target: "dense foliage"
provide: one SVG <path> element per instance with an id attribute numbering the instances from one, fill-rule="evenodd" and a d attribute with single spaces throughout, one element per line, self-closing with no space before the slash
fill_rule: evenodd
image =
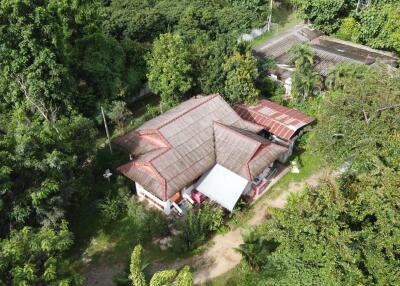
<path id="1" fill-rule="evenodd" d="M 314 146 L 314 151 L 325 158 L 329 166 L 338 169 L 337 178 L 324 181 L 317 187 L 310 187 L 303 192 L 290 196 L 285 209 L 273 209 L 272 219 L 263 224 L 260 229 L 244 233 L 244 243 L 240 248 L 243 257 L 258 272 L 251 275 L 252 279 L 247 279 L 244 285 L 396 285 L 398 281 L 398 270 L 400 266 L 400 254 L 399 211 L 400 197 L 398 191 L 400 187 L 399 135 L 400 117 L 399 70 L 381 66 L 368 68 L 355 65 L 342 65 L 333 69 L 328 77 L 329 89 L 323 98 L 316 99 L 318 107 L 318 124 L 309 144 Z M 302 105 L 312 105 L 310 100 Z"/>
<path id="2" fill-rule="evenodd" d="M 380 178 L 346 177 L 336 185 L 328 182 L 315 189 L 311 188 L 299 195 L 291 197 L 286 208 L 275 212 L 273 219 L 264 226 L 263 231 L 267 239 L 271 239 L 279 244 L 278 248 L 264 261 L 264 285 L 283 285 L 294 284 L 309 285 L 314 283 L 322 285 L 395 285 L 397 280 L 397 271 L 400 265 L 399 254 L 400 237 L 398 221 L 398 206 L 400 198 L 397 191 L 400 186 L 399 181 L 391 172 Z"/>
<path id="3" fill-rule="evenodd" d="M 321 77 L 318 72 L 314 68 L 314 57 L 312 49 L 307 45 L 294 45 L 290 50 L 290 60 L 294 63 L 295 69 L 292 75 L 291 95 L 298 101 L 303 101 L 314 94 L 316 89 L 321 82 Z"/>
<path id="4" fill-rule="evenodd" d="M 43 228 L 39 230 L 35 230 L 29 227 L 25 227 L 20 230 L 13 230 L 8 238 L 0 241 L 0 280 L 3 285 L 78 285 L 81 283 L 81 278 L 75 275 L 71 277 L 68 273 L 68 265 L 62 262 L 61 257 L 62 253 L 68 249 L 72 243 L 72 238 L 65 222 L 62 222 L 58 230 L 54 230 L 49 228 Z"/>
<path id="5" fill-rule="evenodd" d="M 205 202 L 201 208 L 190 209 L 182 220 L 177 225 L 177 230 L 179 234 L 174 239 L 172 243 L 173 250 L 179 253 L 186 253 L 194 250 L 200 246 L 212 233 L 223 227 L 224 223 L 224 213 L 221 207 L 215 203 L 211 202 Z"/>
<path id="6" fill-rule="evenodd" d="M 395 0 L 357 1 L 343 0 L 290 0 L 300 11 L 304 19 L 311 21 L 314 27 L 330 34 L 335 33 L 339 38 L 365 44 L 374 48 L 383 49 L 400 52 L 400 21 L 398 16 L 400 12 L 400 3 Z"/>
<path id="7" fill-rule="evenodd" d="M 339 165 L 346 161 L 350 163 L 353 169 L 361 171 L 378 171 L 384 168 L 389 168 L 399 171 L 400 167 L 399 153 L 400 147 L 399 135 L 400 131 L 400 73 L 396 70 L 381 67 L 372 69 L 358 68 L 351 69 L 347 66 L 339 66 L 331 72 L 329 79 L 334 83 L 333 88 L 325 94 L 327 99 L 320 110 L 319 123 L 316 129 L 315 144 L 329 162 Z"/>

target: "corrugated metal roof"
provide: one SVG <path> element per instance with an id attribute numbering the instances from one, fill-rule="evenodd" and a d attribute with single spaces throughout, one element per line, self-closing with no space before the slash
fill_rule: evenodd
<path id="1" fill-rule="evenodd" d="M 249 121 L 263 126 L 269 132 L 283 139 L 288 140 L 300 129 L 312 122 L 314 119 L 295 110 L 267 100 L 261 100 L 257 106 L 247 106 L 243 104 L 235 105 L 234 109 L 242 118 Z"/>
<path id="2" fill-rule="evenodd" d="M 236 131 L 225 132 L 224 138 L 227 142 L 228 146 L 238 148 L 232 152 L 236 155 L 242 152 L 244 156 L 228 156 L 224 163 L 232 168 L 244 169 L 253 157 L 245 152 L 250 142 L 256 142 L 254 154 L 260 146 L 266 144 L 258 141 L 266 140 L 254 133 L 262 130 L 263 126 L 244 120 L 226 103 L 220 95 L 216 94 L 189 100 L 161 115 L 147 122 L 135 130 L 112 141 L 136 156 L 132 162 L 119 168 L 121 172 L 133 180 L 137 181 L 149 191 L 156 195 L 164 201 L 191 183 L 214 165 L 220 151 L 220 155 L 227 150 L 222 149 L 218 151 L 215 144 L 216 140 L 214 122 L 218 122 Z M 261 162 L 267 162 L 279 151 L 277 156 L 286 150 L 278 149 L 274 151 Z M 235 140 L 241 136 L 245 136 L 247 140 Z M 248 173 L 250 179 L 257 168 Z M 151 177 L 147 178 L 146 171 L 151 172 Z M 141 151 L 139 155 L 136 147 Z M 238 161 L 238 157 L 243 158 Z M 147 167 L 143 167 L 144 162 Z M 161 182 L 156 182 L 155 178 Z M 159 190 L 160 186 L 164 189 Z M 272 144 L 270 148 L 274 148 Z"/>
<path id="3" fill-rule="evenodd" d="M 353 63 L 369 65 L 378 62 L 386 63 L 391 66 L 398 66 L 398 59 L 395 54 L 370 48 L 366 46 L 324 35 L 321 31 L 316 30 L 306 24 L 302 24 L 272 38 L 254 49 L 255 56 L 264 57 L 270 57 L 276 60 L 277 64 L 287 65 L 291 65 L 289 49 L 297 44 L 308 43 L 311 47 L 315 56 L 315 69 L 324 76 L 328 75 L 328 69 L 342 63 Z M 285 80 L 289 75 L 285 69 L 276 69 L 275 73 L 281 79 Z"/>

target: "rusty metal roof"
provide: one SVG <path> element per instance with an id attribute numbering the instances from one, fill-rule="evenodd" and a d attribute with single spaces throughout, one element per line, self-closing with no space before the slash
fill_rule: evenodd
<path id="1" fill-rule="evenodd" d="M 261 100 L 257 106 L 249 106 L 242 104 L 238 104 L 234 106 L 235 111 L 244 119 L 251 122 L 261 125 L 269 132 L 283 139 L 288 140 L 300 129 L 311 123 L 314 119 L 301 113 L 296 110 L 278 104 L 268 100 Z"/>
<path id="2" fill-rule="evenodd" d="M 225 158 L 224 165 L 237 171 L 241 175 L 242 170 L 247 170 L 249 162 L 253 159 L 252 155 L 256 154 L 257 149 L 269 147 L 273 149 L 270 153 L 258 152 L 264 157 L 251 165 L 249 178 L 256 176 L 263 162 L 267 165 L 271 160 L 275 160 L 285 149 L 269 142 L 256 134 L 264 127 L 242 119 L 219 94 L 194 98 L 187 101 L 159 116 L 147 122 L 137 129 L 113 140 L 113 142 L 126 150 L 135 156 L 134 160 L 120 167 L 119 171 L 133 180 L 138 181 L 141 185 L 161 199 L 166 200 L 191 183 L 216 164 L 219 152 L 228 152 L 223 147 L 220 151 L 216 146 L 216 122 L 230 128 L 217 131 L 224 139 L 230 148 L 236 148 L 233 153 L 238 156 L 229 156 Z M 247 154 L 246 149 L 251 142 L 254 147 L 254 153 Z M 235 140 L 239 137 L 245 136 L 248 140 Z M 236 161 L 239 156 L 242 160 Z"/>

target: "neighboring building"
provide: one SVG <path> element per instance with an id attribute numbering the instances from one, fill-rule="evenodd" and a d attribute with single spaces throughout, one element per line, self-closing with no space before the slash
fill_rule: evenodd
<path id="1" fill-rule="evenodd" d="M 223 99 L 219 94 L 214 95 L 196 97 L 182 103 L 178 106 L 147 122 L 137 129 L 115 139 L 112 142 L 129 152 L 133 160 L 118 168 L 121 173 L 135 182 L 138 195 L 144 197 L 168 214 L 174 209 L 181 213 L 185 203 L 201 199 L 197 190 L 231 211 L 241 195 L 251 192 L 254 186 L 253 182 L 260 182 L 270 173 L 275 161 L 289 150 L 285 147 L 256 134 L 263 131 L 264 127 L 242 119 Z"/>
<path id="2" fill-rule="evenodd" d="M 288 148 L 288 152 L 282 154 L 280 160 L 285 163 L 292 153 L 295 141 L 302 133 L 305 127 L 314 121 L 314 119 L 299 112 L 293 109 L 288 108 L 268 100 L 262 100 L 255 106 L 249 106 L 242 104 L 238 104 L 234 106 L 234 110 L 245 120 L 263 126 L 266 133 L 263 136 L 277 143 L 282 144 Z"/>
<path id="3" fill-rule="evenodd" d="M 286 90 L 286 94 L 290 96 L 291 84 L 291 75 L 295 68 L 290 61 L 290 55 L 289 51 L 291 47 L 297 44 L 301 44 L 308 43 L 314 52 L 315 69 L 323 76 L 327 76 L 330 68 L 342 63 L 349 63 L 369 65 L 380 62 L 396 67 L 398 66 L 398 58 L 392 53 L 378 50 L 362 45 L 347 41 L 340 40 L 335 38 L 324 35 L 321 31 L 316 30 L 307 25 L 303 24 L 296 27 L 271 39 L 254 49 L 255 55 L 259 57 L 269 57 L 275 59 L 277 63 L 277 68 L 271 73 L 271 78 L 281 81 L 284 85 Z"/>

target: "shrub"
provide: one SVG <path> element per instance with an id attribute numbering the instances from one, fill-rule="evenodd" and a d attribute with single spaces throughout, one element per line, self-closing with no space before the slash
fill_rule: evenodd
<path id="1" fill-rule="evenodd" d="M 107 222 L 115 220 L 122 214 L 124 210 L 123 205 L 120 201 L 118 197 L 113 197 L 109 196 L 97 203 L 97 206 L 100 210 L 102 216 Z"/>
<path id="2" fill-rule="evenodd" d="M 202 207 L 189 209 L 182 221 L 178 222 L 177 227 L 179 234 L 172 242 L 172 246 L 175 252 L 182 253 L 195 250 L 197 248 L 205 241 L 210 234 L 223 228 L 224 226 L 224 213 L 221 207 L 218 206 L 214 203 L 206 202 Z"/>
<path id="3" fill-rule="evenodd" d="M 168 223 L 166 218 L 163 213 L 157 210 L 153 209 L 149 209 L 144 205 L 137 200 L 136 197 L 131 197 L 126 201 L 127 213 L 128 217 L 130 217 L 134 223 L 138 228 L 140 233 L 145 237 L 158 236 L 165 236 L 169 234 Z"/>

